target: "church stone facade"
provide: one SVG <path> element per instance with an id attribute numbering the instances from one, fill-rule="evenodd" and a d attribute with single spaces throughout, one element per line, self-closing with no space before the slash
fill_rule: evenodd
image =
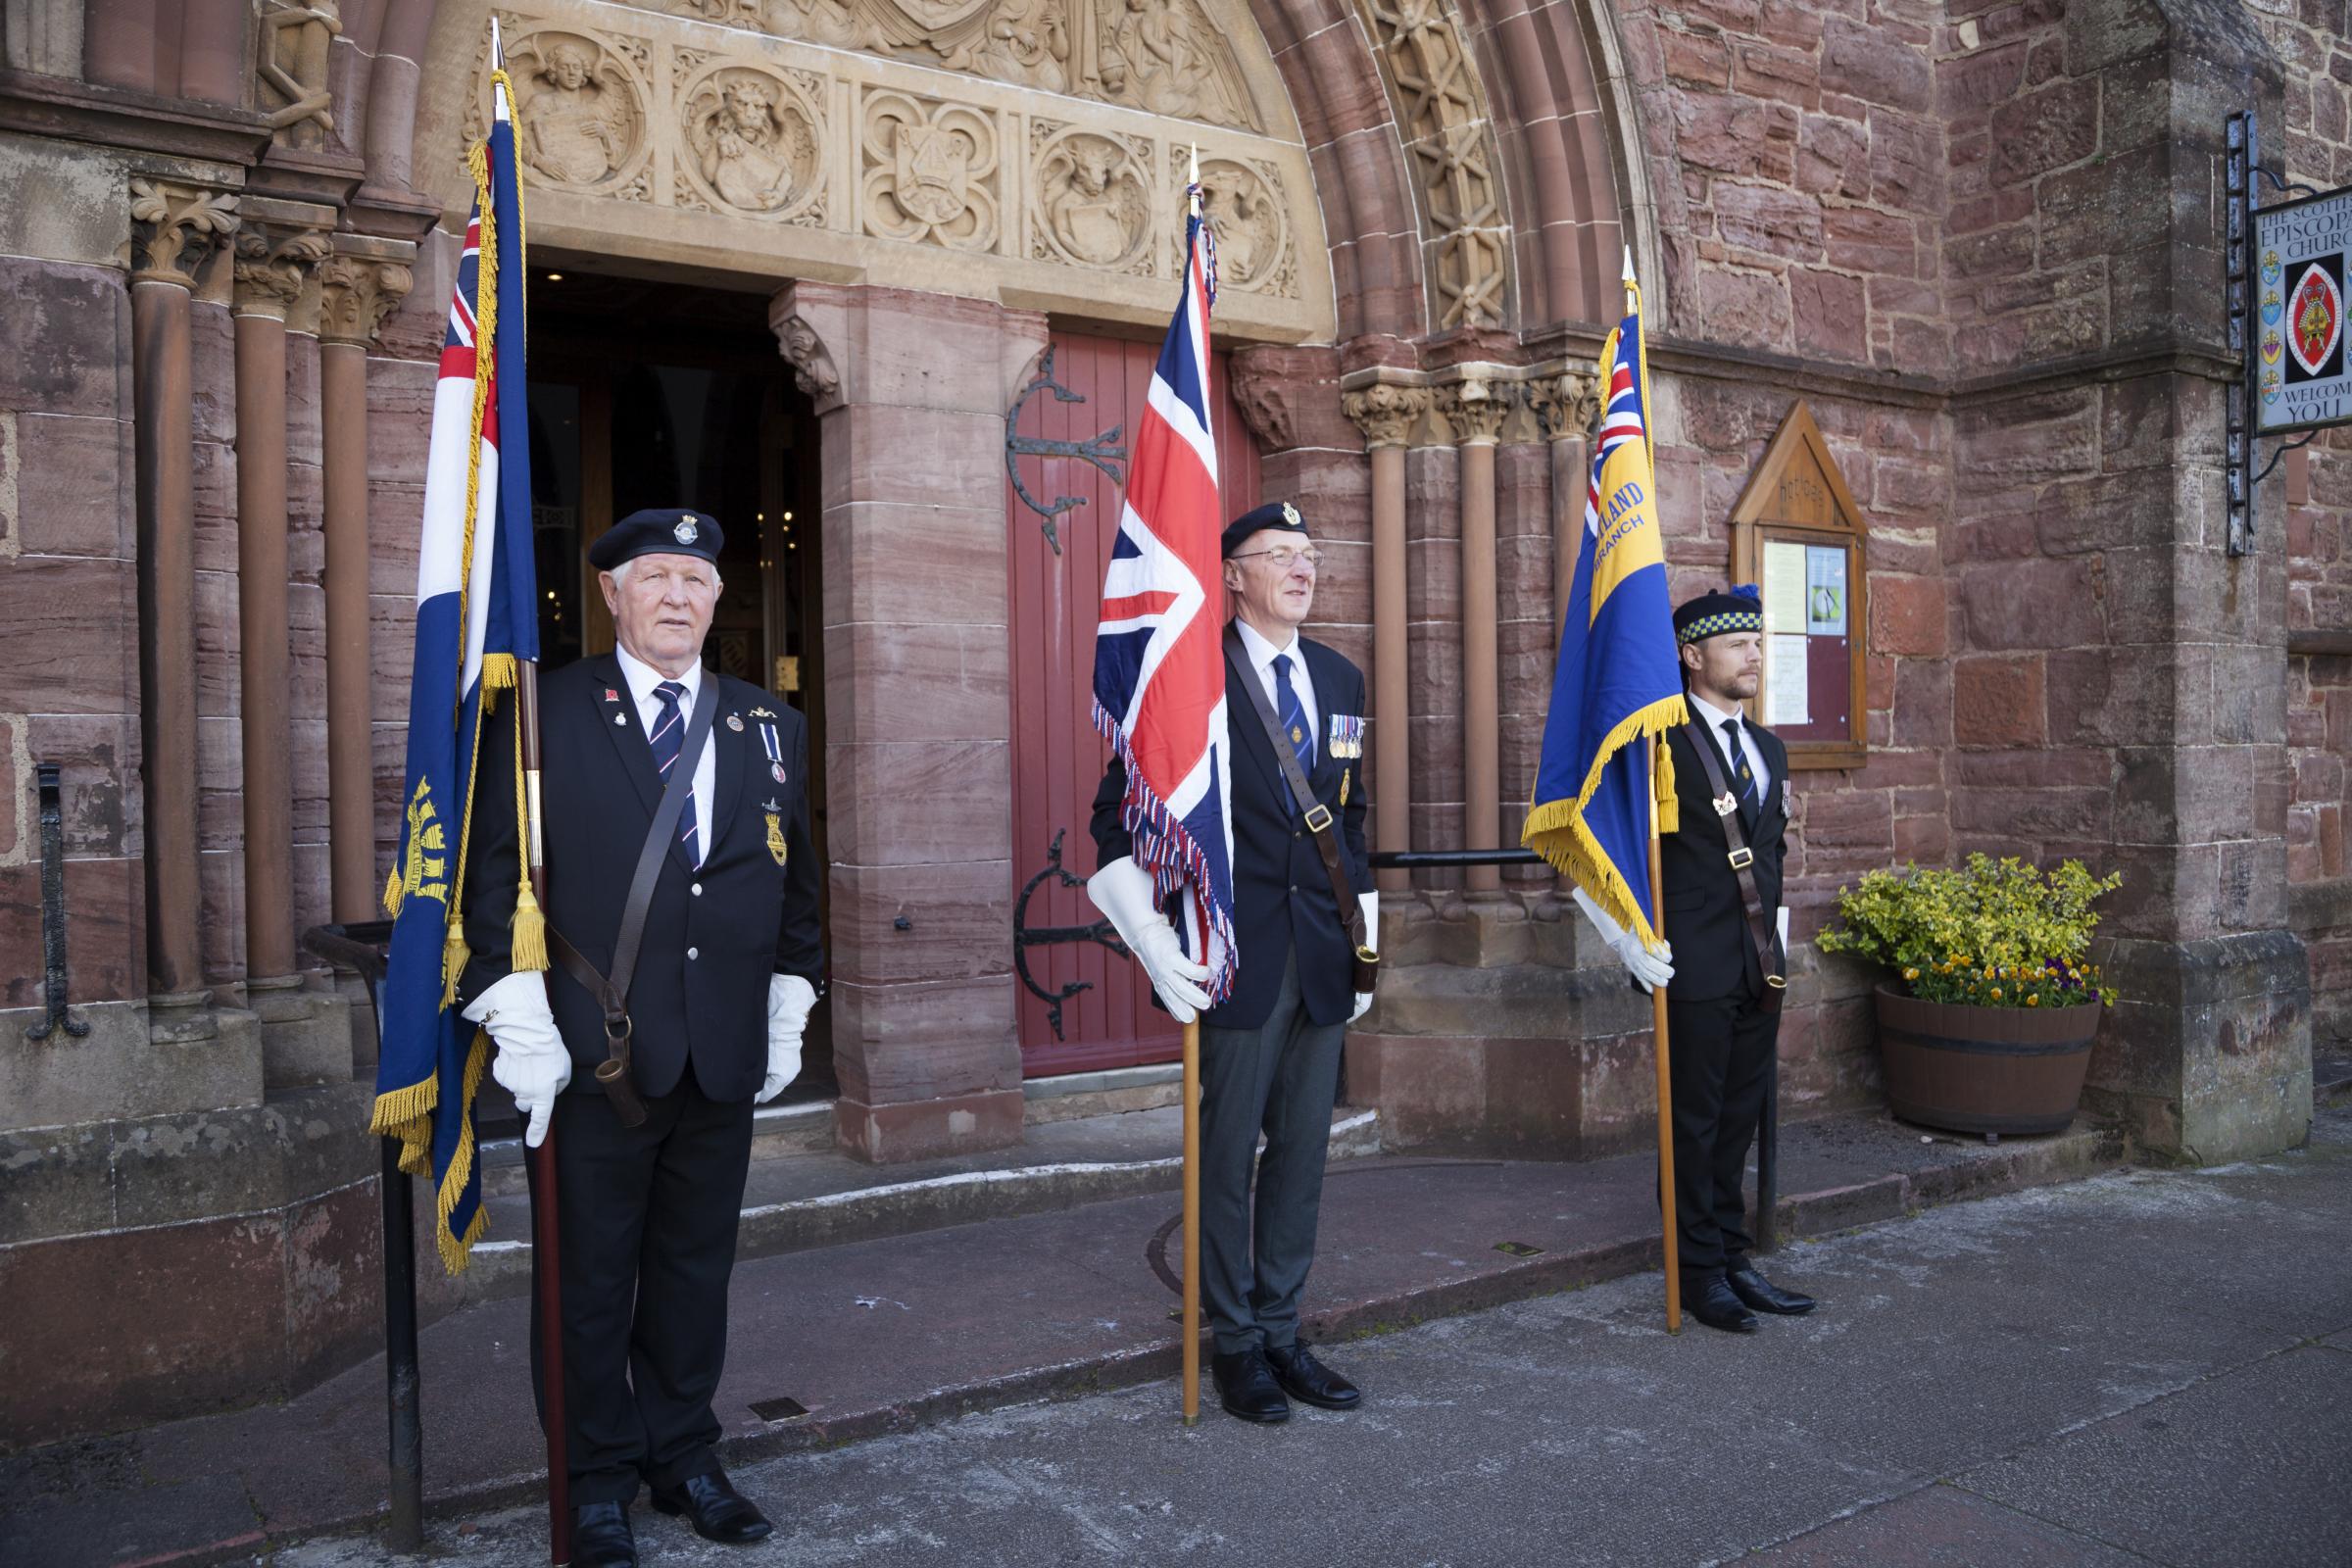
<path id="1" fill-rule="evenodd" d="M 1730 514 L 1800 402 L 1868 552 L 1858 745 L 1796 778 L 1791 868 L 1798 971 L 1782 1048 L 1787 1114 L 1874 1102 L 1869 976 L 1813 953 L 1839 885 L 1869 868 L 1988 851 L 2122 871 L 2102 935 L 2115 987 L 2085 1102 L 2150 1158 L 2228 1159 L 2295 1145 L 2310 1116 L 2311 1053 L 2352 1038 L 2352 888 L 2343 805 L 2352 747 L 2352 434 L 2323 433 L 2262 486 L 2250 554 L 2226 547 L 2222 125 L 2251 108 L 2281 174 L 2321 188 L 2352 183 L 2352 19 L 2343 0 L 0 0 L 0 1308 L 13 1373 L 0 1443 L 21 1445 L 285 1394 L 366 1354 L 377 1321 L 371 1026 L 364 991 L 298 947 L 309 926 L 370 918 L 397 838 L 410 611 L 429 413 L 495 13 L 520 106 L 536 314 L 543 269 L 746 297 L 815 432 L 821 563 L 807 632 L 822 649 L 835 1136 L 877 1162 L 1000 1147 L 1021 1139 L 1024 1038 L 1013 948 L 1020 736 L 1009 605 L 1005 416 L 1051 342 L 1149 336 L 1167 315 L 1195 149 L 1223 262 L 1215 329 L 1262 495 L 1297 499 L 1328 554 L 1317 629 L 1369 672 L 1376 849 L 1504 847 L 1524 814 L 1585 485 L 1596 356 L 1629 249 L 1646 286 L 1660 493 L 1679 596 L 1734 569 Z M 1405 1144 L 1559 1158 L 1638 1146 L 1650 1109 L 1645 1013 L 1545 874 L 1492 868 L 1383 876 L 1391 980 L 1350 1043 L 1349 1089 Z M 45 1035 L 39 763 L 57 764 L 74 1021 Z"/>

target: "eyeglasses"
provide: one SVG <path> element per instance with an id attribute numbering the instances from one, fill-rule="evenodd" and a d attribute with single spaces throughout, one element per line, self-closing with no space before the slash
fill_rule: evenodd
<path id="1" fill-rule="evenodd" d="M 1321 559 L 1320 554 L 1310 547 L 1277 547 L 1254 552 L 1238 553 L 1227 559 L 1244 560 L 1261 557 L 1267 559 L 1276 569 L 1287 571 L 1296 563 L 1301 563 L 1310 570 L 1318 569 Z"/>

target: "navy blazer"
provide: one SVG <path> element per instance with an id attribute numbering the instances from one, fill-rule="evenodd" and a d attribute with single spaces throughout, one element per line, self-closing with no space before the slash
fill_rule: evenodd
<path id="1" fill-rule="evenodd" d="M 1295 950 L 1305 1011 L 1315 1025 L 1346 1023 L 1353 1008 L 1352 954 L 1323 861 L 1301 815 L 1293 807 L 1272 746 L 1244 687 L 1255 674 L 1226 655 L 1227 726 L 1234 757 L 1231 766 L 1238 970 L 1230 997 L 1201 1017 L 1210 1028 L 1260 1028 L 1271 1014 L 1286 962 Z M 1301 636 L 1298 641 L 1315 696 L 1319 736 L 1310 788 L 1336 817 L 1350 885 L 1359 895 L 1370 890 L 1361 756 L 1335 759 L 1329 750 L 1333 716 L 1360 718 L 1365 709 L 1365 678 L 1353 663 L 1331 648 Z M 1102 864 L 1132 855 L 1131 839 L 1119 812 L 1127 782 L 1124 764 L 1113 756 L 1094 803 L 1091 827 Z"/>
<path id="2" fill-rule="evenodd" d="M 801 715 L 770 693 L 705 667 L 701 679 L 716 683 L 717 710 L 708 744 L 715 749 L 710 843 L 697 869 L 674 841 L 657 877 L 629 999 L 634 1080 L 649 1099 L 674 1090 L 691 1060 L 700 1090 L 716 1102 L 748 1100 L 761 1087 L 766 1072 L 766 1011 L 770 975 L 786 972 L 822 985 L 817 865 L 810 835 L 806 725 Z M 609 971 L 629 885 L 663 784 L 617 659 L 607 653 L 547 673 L 540 681 L 541 828 L 548 869 L 547 917 L 600 972 Z M 511 809 L 477 811 L 466 875 L 466 927 L 471 957 L 460 986 L 466 1003 L 511 971 L 509 927 L 515 901 L 518 854 Z M 558 966 L 547 974 L 551 1006 L 575 1065 L 569 1093 L 600 1093 L 592 1072 L 608 1055 L 601 1009 L 589 992 Z M 511 801 L 514 785 L 511 700 L 483 733 L 477 801 Z M 779 780 L 760 732 L 772 724 L 784 760 Z"/>
<path id="3" fill-rule="evenodd" d="M 1760 997 L 1765 989 L 1736 872 L 1729 862 L 1729 843 L 1712 802 L 1707 775 L 1684 726 L 1669 732 L 1680 816 L 1680 831 L 1663 836 L 1661 848 L 1663 933 L 1672 950 L 1675 972 L 1667 993 L 1673 1001 L 1708 1001 L 1740 993 Z M 1763 727 L 1747 724 L 1771 774 L 1747 842 L 1754 853 L 1753 872 L 1767 921 L 1774 921 L 1781 899 L 1786 847 L 1788 760 L 1785 744 Z M 1728 782 L 1734 765 L 1718 736 L 1708 734 Z"/>

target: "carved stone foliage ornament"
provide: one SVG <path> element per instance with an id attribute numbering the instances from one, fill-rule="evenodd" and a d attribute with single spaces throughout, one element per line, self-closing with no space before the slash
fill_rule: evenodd
<path id="1" fill-rule="evenodd" d="M 1444 0 L 1360 0 L 1376 40 L 1396 110 L 1400 133 L 1413 153 L 1422 180 L 1429 221 L 1436 232 L 1436 324 L 1440 329 L 1501 324 L 1506 304 L 1507 259 L 1497 157 L 1478 79 L 1466 57 L 1460 32 Z"/>
<path id="2" fill-rule="evenodd" d="M 307 151 L 321 148 L 334 126 L 328 83 L 329 54 L 334 38 L 343 32 L 338 0 L 265 0 L 260 20 L 256 68 L 266 120 L 277 144 Z"/>
<path id="3" fill-rule="evenodd" d="M 320 267 L 321 298 L 319 336 L 325 343 L 367 345 L 373 341 L 385 318 L 413 288 L 413 270 L 407 265 L 365 256 L 331 254 Z"/>
<path id="4" fill-rule="evenodd" d="M 1151 145 L 1138 139 L 1074 128 L 1045 120 L 1031 122 L 1034 202 L 1032 255 L 1036 259 L 1126 272 L 1150 274 L 1152 202 L 1147 162 Z"/>
<path id="5" fill-rule="evenodd" d="M 591 33 L 549 26 L 514 33 L 507 51 L 509 75 L 514 85 L 517 107 L 517 154 L 537 181 L 601 192 L 635 172 L 650 151 L 646 109 L 651 87 L 642 77 L 642 63 L 624 48 Z"/>
<path id="6" fill-rule="evenodd" d="M 1296 257 L 1289 240 L 1289 221 L 1277 172 L 1266 165 L 1221 158 L 1201 159 L 1202 215 L 1211 225 L 1216 240 L 1219 288 L 1295 297 L 1298 291 Z M 1174 189 L 1182 190 L 1189 172 L 1190 149 L 1170 149 Z M 1181 267 L 1182 228 L 1174 236 Z"/>
<path id="7" fill-rule="evenodd" d="M 239 228 L 239 197 L 214 189 L 158 178 L 134 177 L 130 182 L 132 232 L 132 262 L 134 281 L 165 281 L 192 287 L 196 273 L 223 240 Z"/>
<path id="8" fill-rule="evenodd" d="M 884 238 L 982 251 L 994 246 L 998 233 L 999 205 L 993 191 L 999 164 L 997 128 L 993 118 L 966 106 L 922 100 L 896 91 L 869 92 L 862 113 L 863 210 L 866 229 Z"/>
<path id="9" fill-rule="evenodd" d="M 680 106 L 679 184 L 681 200 L 719 211 L 808 224 L 824 222 L 823 180 L 822 81 L 808 73 L 724 62 L 694 51 L 675 51 L 676 101 Z"/>
<path id="10" fill-rule="evenodd" d="M 299 297 L 310 272 L 329 252 L 332 237 L 326 228 L 248 222 L 241 225 L 234 239 L 235 304 L 239 312 L 255 312 L 283 318 Z"/>
<path id="11" fill-rule="evenodd" d="M 1553 441 L 1588 434 L 1599 417 L 1598 376 L 1592 370 L 1571 369 L 1533 380 L 1526 384 L 1526 399 L 1545 439 Z"/>
<path id="12" fill-rule="evenodd" d="M 1250 131 L 1263 130 L 1233 49 L 1199 0 L 643 0 L 644 6 L 775 36 L 868 52 L 1007 82 Z"/>

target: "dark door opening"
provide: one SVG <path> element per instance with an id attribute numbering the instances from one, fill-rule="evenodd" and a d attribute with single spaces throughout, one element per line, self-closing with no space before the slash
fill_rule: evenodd
<path id="1" fill-rule="evenodd" d="M 543 663 L 552 668 L 612 648 L 613 630 L 585 551 L 614 521 L 641 508 L 678 506 L 709 512 L 722 524 L 721 594 L 705 656 L 707 665 L 765 689 L 803 712 L 809 727 L 814 848 L 827 864 L 822 641 L 819 617 L 818 433 L 815 411 L 794 385 L 767 323 L 767 296 L 535 268 L 529 282 L 530 430 Z M 837 1094 L 827 1006 L 821 1002 L 807 1026 L 803 1071 L 783 1102 L 831 1099 Z"/>

